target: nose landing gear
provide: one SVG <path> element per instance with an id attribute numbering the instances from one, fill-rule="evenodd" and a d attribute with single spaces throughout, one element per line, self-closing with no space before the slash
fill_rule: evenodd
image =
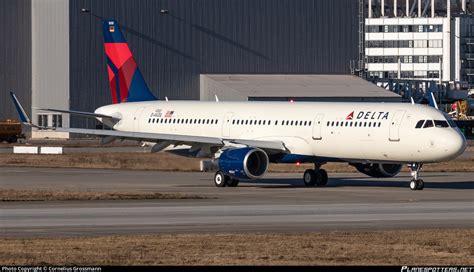
<path id="1" fill-rule="evenodd" d="M 421 163 L 413 163 L 408 165 L 411 172 L 412 178 L 411 182 L 410 183 L 410 189 L 413 190 L 423 190 L 424 186 L 424 182 L 423 180 L 419 178 L 419 171 L 423 170 L 422 169 L 423 164 Z"/>

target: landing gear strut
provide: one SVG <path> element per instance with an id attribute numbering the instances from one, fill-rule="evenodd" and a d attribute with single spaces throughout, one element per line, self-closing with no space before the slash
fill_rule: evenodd
<path id="1" fill-rule="evenodd" d="M 422 169 L 423 164 L 421 163 L 413 163 L 408 165 L 411 172 L 412 178 L 412 179 L 410 182 L 410 189 L 413 190 L 423 190 L 424 186 L 424 182 L 423 180 L 419 178 L 420 173 L 419 173 Z"/>
<path id="2" fill-rule="evenodd" d="M 237 179 L 231 178 L 230 176 L 226 175 L 221 171 L 217 171 L 214 178 L 214 182 L 216 187 L 226 187 L 224 186 L 232 187 L 237 187 L 239 183 L 239 180 Z"/>
<path id="3" fill-rule="evenodd" d="M 328 180 L 328 176 L 327 172 L 323 169 L 320 168 L 322 164 L 315 164 L 315 169 L 307 169 L 304 174 L 303 177 L 304 184 L 307 186 L 324 186 L 327 184 Z"/>

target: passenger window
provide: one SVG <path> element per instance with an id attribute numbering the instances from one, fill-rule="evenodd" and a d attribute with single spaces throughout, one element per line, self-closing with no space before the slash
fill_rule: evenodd
<path id="1" fill-rule="evenodd" d="M 381 127 L 381 122 L 379 122 L 378 125 L 378 127 Z"/>
<path id="2" fill-rule="evenodd" d="M 422 128 L 423 126 L 424 120 L 419 120 L 421 121 L 418 121 L 415 127 L 415 128 L 419 129 L 417 128 Z"/>
<path id="3" fill-rule="evenodd" d="M 262 123 L 264 126 L 266 124 L 266 120 L 263 120 Z"/>
<path id="4" fill-rule="evenodd" d="M 258 125 L 261 125 L 261 120 L 259 120 L 258 123 Z"/>
<path id="5" fill-rule="evenodd" d="M 307 125 L 311 126 L 312 122 L 313 121 L 309 121 L 309 124 Z"/>
<path id="6" fill-rule="evenodd" d="M 434 122 L 436 127 L 439 127 L 444 128 L 449 127 L 448 122 L 443 120 L 435 120 Z"/>
<path id="7" fill-rule="evenodd" d="M 431 120 L 426 120 L 425 124 L 424 124 L 423 128 L 426 128 L 433 127 L 433 121 Z"/>
<path id="8" fill-rule="evenodd" d="M 275 120 L 275 125 L 278 125 L 278 120 Z"/>

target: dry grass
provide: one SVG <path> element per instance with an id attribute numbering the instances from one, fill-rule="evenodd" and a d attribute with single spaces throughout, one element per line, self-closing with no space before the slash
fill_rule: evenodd
<path id="1" fill-rule="evenodd" d="M 98 200 L 146 200 L 169 199 L 205 199 L 206 197 L 181 193 L 167 193 L 149 192 L 139 193 L 105 192 L 90 192 L 56 191 L 45 191 L 37 190 L 39 191 L 25 190 L 13 190 L 0 190 L 0 202 L 34 201 L 75 201 Z"/>
<path id="2" fill-rule="evenodd" d="M 0 262 L 4 265 L 184 265 L 355 265 L 474 265 L 474 229 L 429 229 L 420 230 L 356 232 L 344 232 L 340 231 L 297 234 L 177 234 L 155 235 L 86 237 L 74 238 L 0 238 Z"/>
<path id="3" fill-rule="evenodd" d="M 55 168 L 79 168 L 102 169 L 152 170 L 173 171 L 199 171 L 199 163 L 200 159 L 181 157 L 167 153 L 159 153 L 155 154 L 145 153 L 106 153 L 102 154 L 92 153 L 79 153 L 75 154 L 53 155 L 3 154 L 0 157 L 0 166 L 48 167 Z M 453 161 L 431 164 L 425 164 L 424 171 L 430 172 L 431 171 L 459 172 L 474 171 L 474 159 L 459 159 Z M 271 164 L 269 170 L 275 172 L 301 172 L 313 166 L 309 164 L 302 164 L 298 166 L 294 164 Z M 356 172 L 355 168 L 345 163 L 329 163 L 323 166 L 329 172 Z M 408 171 L 405 167 L 403 171 Z"/>

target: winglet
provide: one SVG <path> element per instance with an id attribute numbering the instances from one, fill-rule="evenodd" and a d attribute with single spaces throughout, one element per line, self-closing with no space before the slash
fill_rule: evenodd
<path id="1" fill-rule="evenodd" d="M 430 90 L 428 90 L 428 98 L 427 96 L 429 103 L 429 105 L 437 109 L 438 109 L 438 106 L 436 100 L 432 91 Z"/>
<path id="2" fill-rule="evenodd" d="M 13 92 L 10 92 L 10 94 L 13 100 L 13 102 L 19 115 L 21 121 L 26 125 L 32 125 L 31 121 L 16 96 Z"/>

